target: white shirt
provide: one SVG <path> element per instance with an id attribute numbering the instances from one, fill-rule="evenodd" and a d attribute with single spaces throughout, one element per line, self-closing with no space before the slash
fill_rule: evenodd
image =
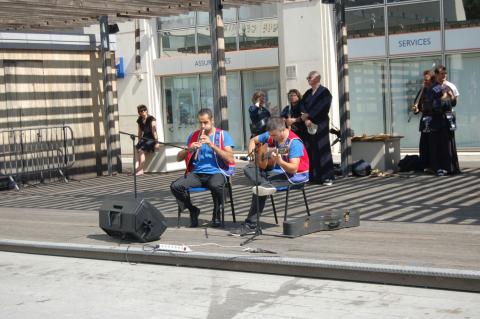
<path id="1" fill-rule="evenodd" d="M 452 83 L 448 81 L 444 81 L 444 84 L 443 82 L 442 86 L 445 85 L 449 87 L 452 91 L 455 97 L 458 97 L 460 94 L 456 86 Z"/>

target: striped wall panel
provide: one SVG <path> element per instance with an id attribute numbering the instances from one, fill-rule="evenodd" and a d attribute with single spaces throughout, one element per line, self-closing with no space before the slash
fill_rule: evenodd
<path id="1" fill-rule="evenodd" d="M 59 52 L 49 51 L 15 50 L 0 50 L 0 131 L 65 125 L 72 128 L 74 137 L 76 161 L 69 173 L 73 174 L 90 173 L 95 172 L 100 175 L 106 171 L 107 165 L 103 118 L 103 91 L 101 60 L 100 52 L 85 51 Z M 109 123 L 110 129 L 113 133 L 113 164 L 114 170 L 118 170 L 121 166 L 119 161 L 120 149 L 118 130 L 118 111 L 115 76 L 114 58 L 113 53 L 110 59 L 112 72 L 110 76 L 114 98 L 113 102 L 114 112 L 114 120 Z"/>

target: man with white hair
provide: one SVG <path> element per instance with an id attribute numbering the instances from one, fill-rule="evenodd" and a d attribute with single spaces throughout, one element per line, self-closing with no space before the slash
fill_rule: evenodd
<path id="1" fill-rule="evenodd" d="M 318 184 L 328 185 L 332 185 L 334 177 L 334 170 L 329 137 L 329 112 L 332 100 L 332 96 L 329 90 L 320 84 L 321 76 L 317 71 L 312 71 L 307 75 L 307 80 L 311 88 L 305 92 L 300 103 L 300 107 L 302 114 L 301 119 L 309 130 L 309 134 L 306 135 L 304 142 L 306 146 L 310 160 L 310 182 Z"/>

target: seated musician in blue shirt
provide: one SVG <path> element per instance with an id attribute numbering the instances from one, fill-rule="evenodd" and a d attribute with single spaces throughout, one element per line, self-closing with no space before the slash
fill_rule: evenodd
<path id="1" fill-rule="evenodd" d="M 187 192 L 189 188 L 200 187 L 204 187 L 211 190 L 214 206 L 211 227 L 218 227 L 221 225 L 220 212 L 220 205 L 223 205 L 223 189 L 227 176 L 233 175 L 235 167 L 235 161 L 233 155 L 233 141 L 228 132 L 214 127 L 212 110 L 205 108 L 198 111 L 198 119 L 200 126 L 199 130 L 191 133 L 187 140 L 187 147 L 177 154 L 177 161 L 185 160 L 186 164 L 186 174 L 172 183 L 170 188 L 172 193 L 181 204 L 190 211 L 190 227 L 197 227 L 200 211 L 198 207 L 192 205 Z"/>
<path id="2" fill-rule="evenodd" d="M 273 166 L 257 170 L 256 164 L 248 164 L 244 169 L 244 173 L 253 186 L 252 191 L 253 193 L 249 213 L 244 223 L 238 232 L 245 234 L 256 228 L 257 214 L 260 216 L 264 208 L 267 196 L 271 195 L 276 192 L 276 187 L 298 184 L 307 182 L 309 178 L 309 161 L 308 154 L 304 145 L 300 138 L 291 130 L 286 127 L 284 119 L 279 117 L 271 117 L 267 123 L 267 132 L 254 137 L 250 140 L 248 148 L 249 154 L 257 153 L 256 157 L 263 157 L 259 150 L 259 145 L 265 144 L 272 150 L 271 154 L 265 154 L 271 157 Z M 258 209 L 257 206 L 257 187 L 258 189 Z"/>

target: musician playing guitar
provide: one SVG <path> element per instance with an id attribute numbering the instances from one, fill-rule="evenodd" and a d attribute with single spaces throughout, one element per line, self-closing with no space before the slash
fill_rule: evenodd
<path id="1" fill-rule="evenodd" d="M 271 117 L 267 123 L 267 132 L 254 137 L 250 140 L 248 148 L 249 154 L 256 154 L 258 166 L 250 162 L 244 169 L 244 174 L 254 186 L 252 189 L 253 194 L 249 213 L 239 233 L 245 234 L 255 229 L 257 217 L 256 214 L 261 214 L 265 205 L 266 197 L 276 192 L 276 187 L 307 182 L 309 178 L 309 160 L 307 152 L 303 143 L 297 135 L 286 127 L 284 119 L 279 117 Z M 256 180 L 258 184 L 259 207 L 257 213 L 256 200 Z M 270 161 L 273 166 L 265 165 L 265 161 L 269 161 L 264 157 L 269 157 Z M 258 176 L 255 175 L 258 167 Z"/>

